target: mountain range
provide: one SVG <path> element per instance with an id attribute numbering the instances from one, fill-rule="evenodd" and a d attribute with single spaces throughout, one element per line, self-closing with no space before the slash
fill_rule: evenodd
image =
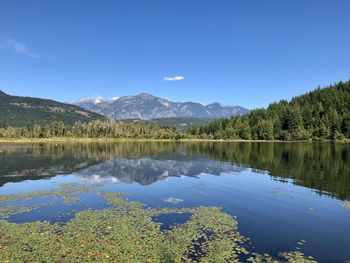
<path id="1" fill-rule="evenodd" d="M 104 99 L 100 97 L 96 97 L 82 98 L 76 101 L 74 104 L 87 110 L 98 113 L 112 119 L 122 120 L 125 119 L 136 119 L 147 120 L 163 118 L 180 117 L 209 118 L 227 118 L 236 115 L 240 115 L 248 112 L 248 109 L 238 106 L 225 106 L 217 102 L 205 105 L 194 102 L 174 102 L 168 99 L 162 98 L 146 93 L 142 93 L 134 96 L 129 96 L 117 97 L 110 99 Z"/>
<path id="2" fill-rule="evenodd" d="M 10 126 L 25 127 L 34 125 L 35 123 L 43 125 L 56 121 L 62 121 L 66 124 L 71 125 L 78 121 L 87 122 L 98 119 L 105 119 L 105 117 L 99 114 L 89 111 L 77 106 L 46 99 L 28 97 L 12 96 L 0 91 L 0 127 Z"/>
<path id="3" fill-rule="evenodd" d="M 106 118 L 127 121 L 143 121 L 177 127 L 181 129 L 185 129 L 194 125 L 202 125 L 206 124 L 215 118 L 223 118 L 246 113 L 248 110 L 239 106 L 224 106 L 218 103 L 214 103 L 206 105 L 193 102 L 175 102 L 144 93 L 134 96 L 117 97 L 110 99 L 104 99 L 100 97 L 86 98 L 81 98 L 72 105 L 51 100 L 31 97 L 12 96 L 0 91 L 0 127 L 12 126 L 15 127 L 28 127 L 37 124 L 44 125 L 52 123 L 54 121 L 63 121 L 66 125 L 71 125 L 78 121 L 87 122 L 98 119 L 102 120 Z"/>

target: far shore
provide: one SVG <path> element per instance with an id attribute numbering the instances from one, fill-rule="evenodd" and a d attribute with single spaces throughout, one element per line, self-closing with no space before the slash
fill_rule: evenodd
<path id="1" fill-rule="evenodd" d="M 108 142 L 112 143 L 113 142 L 276 142 L 280 143 L 315 142 L 325 142 L 346 143 L 350 143 L 349 139 L 338 141 L 325 140 L 321 141 L 320 140 L 308 141 L 293 141 L 271 140 L 253 140 L 233 139 L 229 139 L 225 140 L 221 139 L 200 139 L 196 138 L 192 139 L 189 138 L 185 139 L 177 139 L 179 140 L 171 139 L 155 139 L 133 138 L 74 138 L 68 137 L 62 138 L 59 137 L 55 138 L 7 138 L 9 139 L 4 138 L 0 138 L 0 144 L 10 144 L 33 143 L 70 143 L 97 142 L 101 143 Z"/>

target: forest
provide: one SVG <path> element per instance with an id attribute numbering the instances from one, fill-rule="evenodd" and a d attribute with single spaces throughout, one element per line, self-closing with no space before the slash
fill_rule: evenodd
<path id="1" fill-rule="evenodd" d="M 338 83 L 322 89 L 318 87 L 316 90 L 294 98 L 289 102 L 285 100 L 270 104 L 266 109 L 256 109 L 251 111 L 247 114 L 239 116 L 235 116 L 229 119 L 222 119 L 216 120 L 204 126 L 191 127 L 188 131 L 190 135 L 201 138 L 225 139 L 280 140 L 288 141 L 295 140 L 342 140 L 350 137 L 350 81 Z"/>
<path id="2" fill-rule="evenodd" d="M 24 127 L 26 128 L 12 127 L 0 128 L 0 138 L 59 138 L 63 137 L 72 138 L 116 138 L 151 139 L 171 139 L 175 140 L 185 138 L 185 133 L 178 130 L 174 127 L 173 128 L 160 125 L 148 124 L 141 122 L 130 123 L 114 121 L 104 121 L 96 120 L 88 123 L 85 123 L 78 121 L 73 125 L 66 125 L 61 121 L 55 121 L 50 124 L 44 125 L 35 124 L 33 127 Z"/>
<path id="3" fill-rule="evenodd" d="M 32 127 L 35 123 L 41 125 L 49 124 L 55 121 L 62 121 L 67 125 L 73 125 L 76 121 L 89 122 L 95 120 L 105 120 L 105 117 L 99 114 L 85 110 L 77 106 L 46 99 L 27 97 L 14 96 L 6 94 L 0 90 L 0 127 L 6 127 L 10 126 L 15 127 Z"/>

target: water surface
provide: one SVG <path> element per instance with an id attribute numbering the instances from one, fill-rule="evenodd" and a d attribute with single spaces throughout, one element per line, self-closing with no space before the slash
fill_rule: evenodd
<path id="1" fill-rule="evenodd" d="M 280 252 L 298 249 L 322 262 L 343 262 L 350 259 L 350 211 L 344 208 L 345 202 L 350 200 L 350 148 L 348 144 L 314 143 L 202 142 L 127 142 L 115 143 L 4 145 L 0 145 L 0 195 L 57 189 L 60 183 L 101 183 L 99 190 L 129 192 L 124 198 L 140 201 L 150 207 L 176 207 L 217 206 L 222 207 L 223 211 L 237 217 L 240 233 L 250 238 L 250 250 L 261 253 L 268 253 L 275 256 Z M 9 221 L 19 223 L 41 220 L 64 223 L 73 218 L 75 213 L 88 209 L 99 209 L 108 207 L 108 202 L 94 192 L 79 193 L 79 203 L 67 204 L 58 199 L 41 197 L 33 200 L 21 200 L 0 203 L 0 206 L 15 205 L 51 204 L 45 207 L 10 217 Z M 163 230 L 185 222 L 190 218 L 188 214 L 171 216 L 171 214 L 157 217 L 155 221 L 163 223 Z M 305 245 L 298 245 L 299 240 L 306 240 Z"/>

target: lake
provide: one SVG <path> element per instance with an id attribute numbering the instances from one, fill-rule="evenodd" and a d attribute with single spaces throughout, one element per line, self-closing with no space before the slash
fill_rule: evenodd
<path id="1" fill-rule="evenodd" d="M 146 209 L 169 209 L 167 213 L 154 214 L 153 221 L 160 225 L 160 231 L 171 230 L 174 226 L 185 224 L 191 219 L 192 209 L 200 207 L 220 207 L 224 213 L 234 217 L 238 224 L 238 230 L 241 235 L 250 239 L 244 241 L 244 247 L 252 253 L 268 254 L 273 258 L 278 258 L 280 252 L 291 251 L 298 251 L 320 262 L 344 262 L 350 259 L 350 149 L 349 144 L 323 143 L 213 142 L 117 142 L 119 143 L 0 144 L 0 214 L 6 222 L 21 225 L 38 221 L 44 221 L 59 225 L 67 224 L 83 211 L 108 210 L 111 204 L 100 192 L 113 193 L 126 193 L 121 198 L 131 202 L 138 201 L 144 204 Z M 61 196 L 41 193 L 58 190 L 61 185 L 69 185 L 69 190 L 61 190 Z M 32 208 L 13 213 L 6 208 L 15 206 Z M 80 183 L 85 186 L 84 190 L 77 190 Z M 1 235 L 8 229 L 0 227 Z M 192 255 L 190 259 L 194 261 L 200 258 Z M 175 209 L 184 209 L 178 214 Z"/>

